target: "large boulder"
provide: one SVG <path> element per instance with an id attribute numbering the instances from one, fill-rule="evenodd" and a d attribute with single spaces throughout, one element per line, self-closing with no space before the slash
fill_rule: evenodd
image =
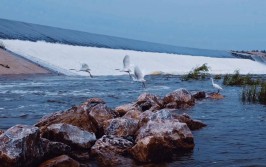
<path id="1" fill-rule="evenodd" d="M 1 167 L 10 167 L 10 166 L 14 167 L 27 166 L 35 166 L 46 158 L 50 156 L 57 156 L 65 153 L 70 151 L 70 147 L 62 143 L 55 142 L 51 142 L 48 140 L 40 138 L 40 130 L 36 127 L 24 125 L 17 125 L 12 127 L 0 135 L 0 161 Z"/>
<path id="2" fill-rule="evenodd" d="M 117 113 L 121 116 L 123 116 L 128 112 L 132 110 L 138 110 L 138 108 L 136 104 L 134 103 L 128 103 L 130 104 L 126 104 L 116 107 L 115 109 L 116 113 Z"/>
<path id="3" fill-rule="evenodd" d="M 109 135 L 113 135 L 121 137 L 134 136 L 138 128 L 138 121 L 137 121 L 134 119 L 116 118 L 114 119 L 112 119 L 105 122 L 104 129 L 104 134 Z"/>
<path id="4" fill-rule="evenodd" d="M 194 141 L 193 136 L 190 130 L 186 124 L 180 122 L 172 117 L 172 115 L 169 111 L 165 110 L 161 110 L 157 112 L 152 114 L 150 112 L 144 113 L 146 117 L 143 116 L 139 124 L 140 128 L 137 133 L 136 140 L 136 145 L 131 149 L 131 153 L 135 159 L 141 162 L 147 162 L 162 161 L 171 158 L 172 154 L 177 151 L 190 150 L 194 148 Z"/>
<path id="5" fill-rule="evenodd" d="M 139 110 L 142 111 L 150 110 L 151 111 L 155 111 L 160 109 L 163 108 L 163 102 L 161 98 L 155 95 L 148 93 L 144 93 L 140 95 L 137 100 L 136 105 L 137 105 Z"/>
<path id="6" fill-rule="evenodd" d="M 114 136 L 112 135 L 105 135 L 101 137 L 103 138 L 98 139 L 95 144 L 91 149 L 91 154 L 97 159 L 98 163 L 102 166 L 132 166 L 133 162 L 132 159 L 128 158 L 129 149 L 134 145 L 132 142 L 123 138 Z"/>
<path id="7" fill-rule="evenodd" d="M 64 143 L 70 146 L 75 149 L 89 149 L 95 143 L 96 139 L 96 138 L 95 134 L 90 132 L 84 131 L 77 127 L 72 125 L 61 123 L 59 124 L 53 124 L 47 127 L 46 131 L 43 132 L 43 136 L 42 137 L 46 138 L 52 141 L 55 141 Z"/>
<path id="8" fill-rule="evenodd" d="M 195 100 L 193 96 L 192 96 L 190 92 L 189 92 L 185 89 L 181 88 L 176 90 L 175 91 L 168 94 L 163 98 L 164 106 L 167 108 L 176 108 L 174 109 L 181 108 L 186 108 L 194 105 L 195 104 Z"/>
<path id="9" fill-rule="evenodd" d="M 122 115 L 122 118 L 129 119 L 133 119 L 138 121 L 139 120 L 142 113 L 141 111 L 137 110 L 132 110 L 128 111 L 123 117 Z"/>
<path id="10" fill-rule="evenodd" d="M 197 92 L 193 93 L 193 95 L 192 96 L 196 99 L 200 99 L 198 100 L 206 98 L 206 92 L 202 91 Z"/>
<path id="11" fill-rule="evenodd" d="M 37 167 L 80 167 L 80 166 L 79 162 L 76 161 L 69 157 L 70 156 L 64 155 L 62 155 L 51 159 L 44 162 L 40 165 Z"/>
<path id="12" fill-rule="evenodd" d="M 63 123 L 68 124 L 79 127 L 81 129 L 90 132 L 95 133 L 97 137 L 99 131 L 99 127 L 97 122 L 94 118 L 94 117 L 89 114 L 91 108 L 95 107 L 97 104 L 102 103 L 100 99 L 94 98 L 90 99 L 84 103 L 80 106 L 76 106 L 66 111 L 61 111 L 53 113 L 50 115 L 44 116 L 35 126 L 39 127 L 41 130 L 41 132 L 45 132 L 47 127 L 53 124 Z"/>

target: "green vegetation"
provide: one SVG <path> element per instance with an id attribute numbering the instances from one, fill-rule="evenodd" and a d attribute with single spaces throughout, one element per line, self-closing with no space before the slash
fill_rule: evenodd
<path id="1" fill-rule="evenodd" d="M 215 81 L 216 80 L 218 80 L 222 79 L 222 75 L 220 74 L 218 74 L 214 76 Z"/>
<path id="2" fill-rule="evenodd" d="M 266 82 L 264 82 L 259 85 L 251 85 L 243 87 L 242 94 L 242 101 L 245 102 L 249 102 L 256 103 L 258 102 L 262 104 L 266 104 Z"/>
<path id="3" fill-rule="evenodd" d="M 250 74 L 246 75 L 240 75 L 239 70 L 236 70 L 234 74 L 230 75 L 230 74 L 225 75 L 224 78 L 223 83 L 224 85 L 235 86 L 253 85 L 257 85 L 260 84 L 261 81 L 258 79 L 252 79 L 251 75 Z"/>
<path id="4" fill-rule="evenodd" d="M 208 75 L 209 68 L 206 64 L 205 62 L 205 64 L 201 65 L 203 66 L 197 67 L 191 71 L 186 75 L 185 74 L 182 78 L 182 80 L 186 81 L 190 80 L 194 80 L 205 79 L 209 74 Z"/>

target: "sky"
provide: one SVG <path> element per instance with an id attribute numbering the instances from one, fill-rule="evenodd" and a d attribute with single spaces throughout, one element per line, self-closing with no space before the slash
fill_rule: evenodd
<path id="1" fill-rule="evenodd" d="M 249 50 L 253 49 L 266 50 L 266 0 L 1 0 L 0 9 L 0 18 L 39 24 L 94 33 L 127 38 L 167 44 L 181 46 L 210 49 L 229 50 Z"/>

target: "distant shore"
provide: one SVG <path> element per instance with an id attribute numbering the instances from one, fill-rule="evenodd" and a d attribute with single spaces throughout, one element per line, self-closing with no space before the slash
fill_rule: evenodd
<path id="1" fill-rule="evenodd" d="M 24 75 L 37 74 L 52 74 L 52 71 L 51 71 L 40 66 L 32 62 L 25 59 L 5 50 L 1 49 L 0 50 L 0 75 L 21 75 L 26 74 Z"/>

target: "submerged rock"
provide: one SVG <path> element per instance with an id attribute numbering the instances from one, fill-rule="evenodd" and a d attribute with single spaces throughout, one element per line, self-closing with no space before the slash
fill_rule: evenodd
<path id="1" fill-rule="evenodd" d="M 215 99 L 220 100 L 218 99 L 223 99 L 224 97 L 224 96 L 218 93 L 209 93 L 208 95 L 207 93 L 207 98 Z"/>
<path id="2" fill-rule="evenodd" d="M 91 148 L 91 152 L 93 156 L 95 156 L 98 162 L 101 166 L 124 166 L 122 165 L 128 166 L 132 166 L 133 162 L 133 160 L 127 157 L 130 148 L 134 145 L 132 142 L 120 137 L 118 137 L 111 135 L 104 135 L 104 136 L 96 141 L 95 145 Z"/>
<path id="3" fill-rule="evenodd" d="M 184 113 L 185 114 L 179 115 L 173 115 L 173 118 L 179 120 L 179 121 L 187 124 L 190 130 L 197 130 L 202 128 L 208 125 L 205 124 L 201 121 L 197 120 L 193 120 L 189 115 Z"/>
<path id="4" fill-rule="evenodd" d="M 138 128 L 138 121 L 134 120 L 134 119 L 116 118 L 114 119 L 112 119 L 105 122 L 104 129 L 104 133 L 107 135 L 114 135 L 120 137 L 134 136 Z"/>
<path id="5" fill-rule="evenodd" d="M 45 131 L 47 127 L 53 124 L 63 123 L 68 124 L 79 127 L 81 129 L 90 132 L 92 132 L 97 135 L 99 131 L 99 127 L 97 122 L 89 113 L 89 109 L 102 102 L 98 99 L 93 99 L 95 98 L 91 99 L 90 99 L 86 102 L 80 106 L 76 107 L 76 106 L 66 111 L 64 111 L 56 112 L 50 115 L 46 116 L 43 117 L 35 126 L 39 127 L 43 133 Z"/>
<path id="6" fill-rule="evenodd" d="M 61 143 L 55 142 L 51 142 L 48 140 L 40 138 L 40 130 L 36 127 L 24 125 L 17 125 L 12 127 L 0 136 L 0 161 L 1 167 L 7 167 L 34 166 L 48 157 L 51 156 L 63 154 L 70 151 L 70 147 Z"/>
<path id="7" fill-rule="evenodd" d="M 61 155 L 61 156 L 56 157 L 52 159 L 48 160 L 44 162 L 40 165 L 37 167 L 80 167 L 80 166 L 79 162 L 76 161 L 69 157 L 70 156 L 65 155 Z"/>
<path id="8" fill-rule="evenodd" d="M 90 132 L 84 131 L 75 126 L 67 124 L 63 124 L 61 123 L 59 124 L 53 124 L 47 127 L 45 131 L 43 133 L 43 137 L 53 141 L 61 142 L 66 144 L 72 147 L 73 148 L 89 149 L 93 145 L 96 140 L 96 138 L 95 134 Z"/>
<path id="9" fill-rule="evenodd" d="M 176 90 L 175 91 L 168 94 L 163 98 L 164 106 L 165 104 L 166 108 L 185 108 L 193 106 L 195 104 L 195 100 L 193 96 L 192 96 L 190 92 L 189 92 L 185 89 L 181 88 Z"/>

